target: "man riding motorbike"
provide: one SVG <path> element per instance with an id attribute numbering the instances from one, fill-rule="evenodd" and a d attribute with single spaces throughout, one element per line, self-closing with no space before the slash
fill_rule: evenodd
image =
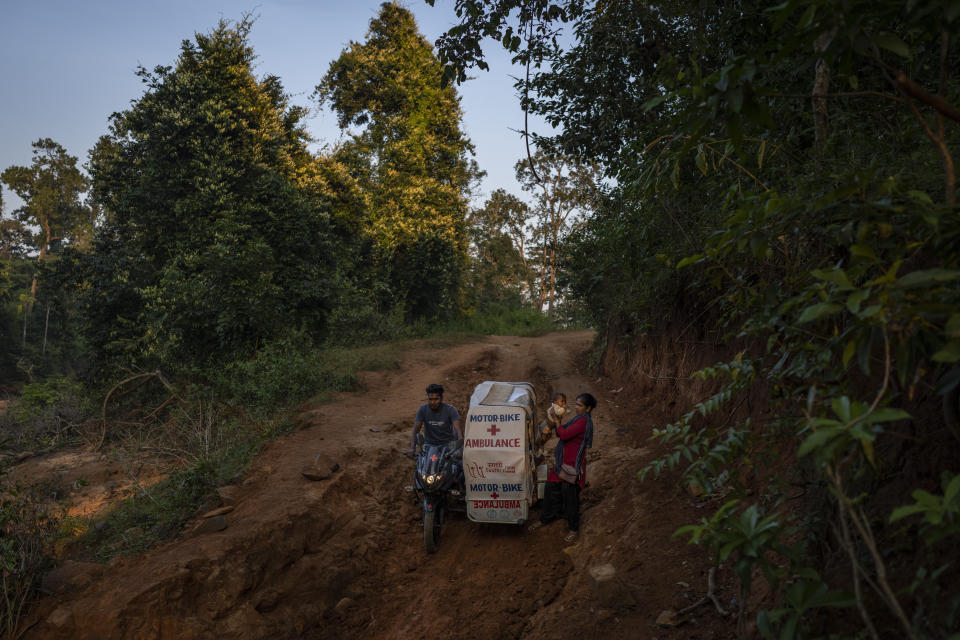
<path id="1" fill-rule="evenodd" d="M 409 457 L 414 457 L 418 432 L 423 428 L 425 445 L 451 445 L 455 440 L 457 449 L 461 449 L 463 437 L 460 414 L 455 407 L 443 401 L 444 389 L 442 385 L 433 383 L 426 388 L 428 402 L 420 406 L 416 414 L 413 429 L 411 435 L 410 448 L 403 454 Z M 458 462 L 457 466 L 458 480 L 462 496 L 463 478 L 462 464 Z M 460 451 L 458 457 L 462 457 L 462 451 Z"/>

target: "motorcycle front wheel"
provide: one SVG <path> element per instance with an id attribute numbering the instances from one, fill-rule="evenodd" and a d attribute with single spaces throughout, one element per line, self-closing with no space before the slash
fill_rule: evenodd
<path id="1" fill-rule="evenodd" d="M 439 506 L 432 511 L 425 511 L 424 516 L 423 531 L 425 548 L 427 553 L 431 554 L 435 552 L 440 538 L 442 523 L 442 519 L 439 512 Z"/>

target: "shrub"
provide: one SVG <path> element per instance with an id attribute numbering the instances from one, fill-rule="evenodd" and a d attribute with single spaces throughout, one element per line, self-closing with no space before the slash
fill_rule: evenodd
<path id="1" fill-rule="evenodd" d="M 53 446 L 62 442 L 72 427 L 80 422 L 84 416 L 83 391 L 80 384 L 65 377 L 57 376 L 43 381 L 25 385 L 20 398 L 10 409 L 0 426 L 8 437 L 20 448 Z"/>
<path id="2" fill-rule="evenodd" d="M 45 572 L 52 564 L 53 542 L 58 528 L 58 518 L 48 510 L 47 505 L 31 490 L 22 490 L 7 486 L 0 481 L 0 553 L 0 587 L 2 594 L 0 601 L 0 633 L 5 637 L 17 637 L 22 617 L 29 602 L 36 592 Z"/>

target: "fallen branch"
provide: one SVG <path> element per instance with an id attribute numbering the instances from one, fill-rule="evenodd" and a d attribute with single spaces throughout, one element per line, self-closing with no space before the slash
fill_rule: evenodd
<path id="1" fill-rule="evenodd" d="M 684 615 L 704 604 L 709 601 L 712 601 L 717 611 L 720 615 L 725 617 L 729 614 L 721 605 L 715 594 L 715 583 L 714 579 L 715 573 L 715 568 L 711 567 L 708 573 L 708 587 L 706 595 L 693 604 L 679 611 L 678 616 Z"/>
<path id="2" fill-rule="evenodd" d="M 112 395 L 120 388 L 129 383 L 137 380 L 141 380 L 145 383 L 143 379 L 156 378 L 167 390 L 171 392 L 172 396 L 151 413 L 147 418 L 155 418 L 156 413 L 165 407 L 174 399 L 183 401 L 173 388 L 171 384 L 164 378 L 160 371 L 155 371 L 135 375 L 118 382 L 106 395 L 102 404 L 101 419 L 101 430 L 100 439 L 94 448 L 95 452 L 100 450 L 105 439 L 107 426 L 106 411 L 107 405 Z"/>

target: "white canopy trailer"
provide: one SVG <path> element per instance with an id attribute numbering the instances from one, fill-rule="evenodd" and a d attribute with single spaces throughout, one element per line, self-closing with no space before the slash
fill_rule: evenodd
<path id="1" fill-rule="evenodd" d="M 466 493 L 467 514 L 471 521 L 522 524 L 527 520 L 529 507 L 535 502 L 537 486 L 533 452 L 535 429 L 536 394 L 532 385 L 524 382 L 505 382 L 485 381 L 476 387 L 471 397 L 465 424 L 463 459 Z"/>

